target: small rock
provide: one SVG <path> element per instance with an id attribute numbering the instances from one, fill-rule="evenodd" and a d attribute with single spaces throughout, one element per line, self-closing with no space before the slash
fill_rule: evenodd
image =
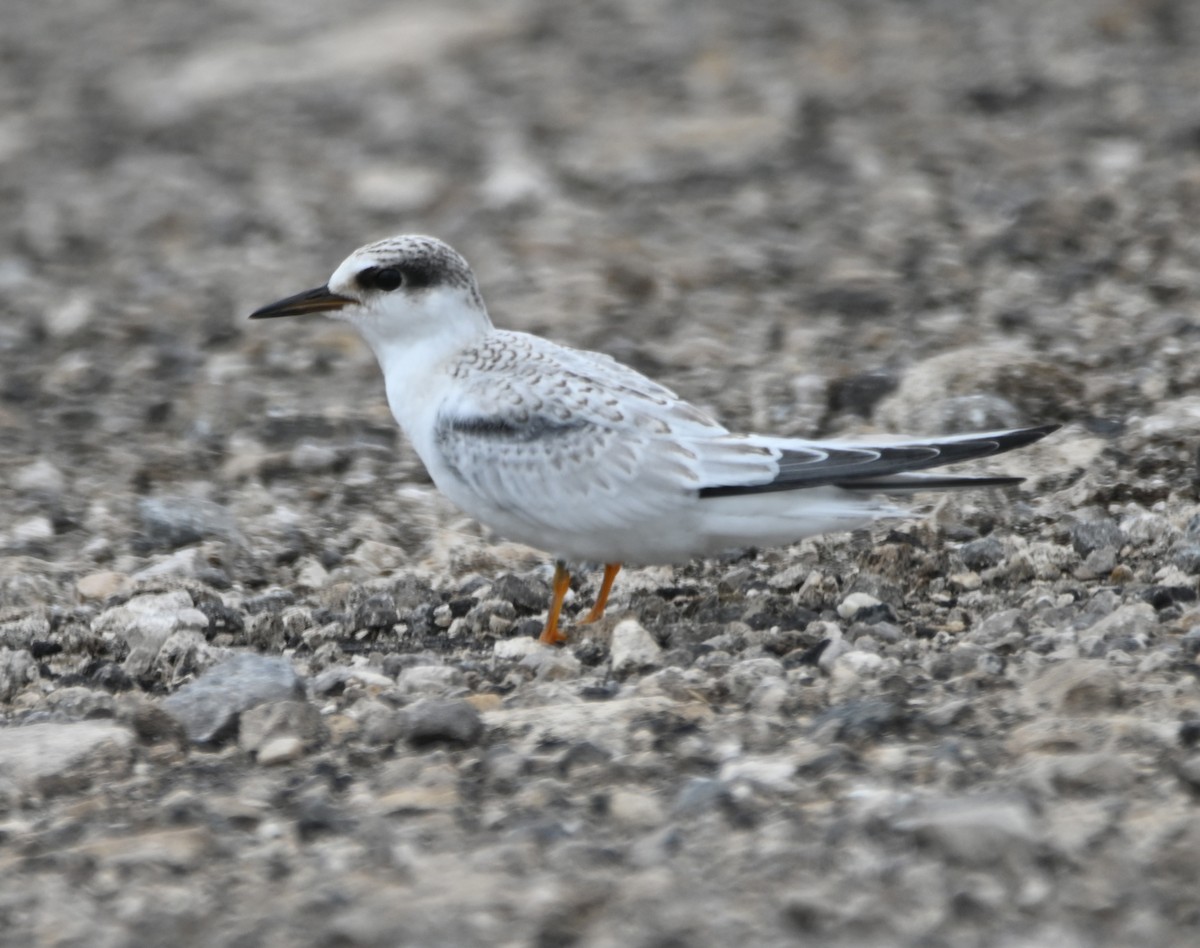
<path id="1" fill-rule="evenodd" d="M 913 835 L 922 843 L 942 852 L 948 858 L 973 866 L 984 866 L 1000 863 L 1016 866 L 1024 866 L 1039 836 L 1034 818 L 1027 805 L 1015 800 L 976 798 L 950 798 L 924 804 L 918 812 L 895 819 L 893 825 L 896 830 Z"/>
<path id="2" fill-rule="evenodd" d="M 402 787 L 384 794 L 377 798 L 375 804 L 382 813 L 389 814 L 420 813 L 452 809 L 460 804 L 460 794 L 457 787 L 451 784 L 442 785 Z"/>
<path id="3" fill-rule="evenodd" d="M 320 712 L 306 701 L 287 700 L 262 703 L 242 712 L 239 720 L 238 743 L 241 748 L 249 753 L 258 753 L 261 762 L 261 750 L 269 743 L 281 737 L 297 739 L 301 745 L 301 751 L 319 746 L 327 739 L 328 733 Z"/>
<path id="4" fill-rule="evenodd" d="M 640 669 L 656 667 L 663 651 L 647 630 L 636 619 L 624 619 L 613 629 L 610 647 L 610 659 L 613 673 L 620 676 Z"/>
<path id="5" fill-rule="evenodd" d="M 128 644 L 130 651 L 124 663 L 124 670 L 133 677 L 138 678 L 146 675 L 168 639 L 177 632 L 207 630 L 210 621 L 204 613 L 193 607 L 191 597 L 185 592 L 175 592 L 137 596 L 122 605 L 105 610 L 93 622 L 93 632 L 118 636 Z"/>
<path id="6" fill-rule="evenodd" d="M 13 545 L 19 547 L 40 543 L 52 539 L 55 535 L 52 521 L 48 517 L 36 516 L 19 522 L 12 527 L 10 534 Z"/>
<path id="7" fill-rule="evenodd" d="M 532 669 L 539 680 L 548 681 L 570 680 L 578 677 L 583 667 L 582 662 L 573 654 L 564 650 L 542 649 L 527 656 L 520 662 L 520 666 Z"/>
<path id="8" fill-rule="evenodd" d="M 406 738 L 411 744 L 418 745 L 444 741 L 463 745 L 476 743 L 483 732 L 483 724 L 479 713 L 468 701 L 457 699 L 422 699 L 405 709 L 407 724 Z"/>
<path id="9" fill-rule="evenodd" d="M 1098 660 L 1077 659 L 1050 666 L 1028 684 L 1028 693 L 1035 702 L 1048 704 L 1061 713 L 1072 714 L 1087 714 L 1116 708 L 1121 702 L 1120 682 L 1116 673 L 1106 662 Z"/>
<path id="10" fill-rule="evenodd" d="M 346 564 L 360 567 L 373 576 L 390 574 L 402 568 L 408 561 L 409 557 L 403 548 L 372 540 L 364 540 L 343 560 Z"/>
<path id="11" fill-rule="evenodd" d="M 1023 635 L 1028 632 L 1028 620 L 1024 611 L 1017 609 L 1008 609 L 988 616 L 966 636 L 971 641 L 984 646 L 993 645 L 1014 634 Z"/>
<path id="12" fill-rule="evenodd" d="M 374 700 L 364 700 L 355 705 L 353 711 L 359 722 L 363 740 L 368 746 L 384 746 L 393 744 L 404 736 L 406 728 L 406 718 L 404 713 L 380 701 Z"/>
<path id="13" fill-rule="evenodd" d="M 135 553 L 144 554 L 155 551 L 169 551 L 210 538 L 241 542 L 234 516 L 226 507 L 211 501 L 189 497 L 140 498 L 137 507 L 140 531 L 134 542 Z"/>
<path id="14" fill-rule="evenodd" d="M 510 602 L 517 609 L 528 614 L 535 614 L 546 608 L 549 597 L 549 589 L 543 582 L 524 578 L 513 574 L 503 574 L 492 583 L 490 597 Z"/>
<path id="15" fill-rule="evenodd" d="M 305 749 L 305 742 L 298 737 L 285 735 L 271 738 L 259 748 L 256 755 L 256 760 L 260 765 L 269 766 L 290 762 L 298 759 L 304 755 Z"/>
<path id="16" fill-rule="evenodd" d="M 1106 642 L 1121 638 L 1142 638 L 1149 634 L 1157 625 L 1157 619 L 1154 607 L 1146 601 L 1122 605 L 1110 614 L 1091 625 L 1086 631 L 1089 636 L 1096 637 Z"/>
<path id="17" fill-rule="evenodd" d="M 1057 754 L 1035 766 L 1035 774 L 1049 781 L 1058 791 L 1090 794 L 1101 793 L 1120 793 L 1127 790 L 1133 785 L 1135 778 L 1133 767 L 1123 755 L 1110 752 Z"/>
<path id="18" fill-rule="evenodd" d="M 394 601 L 387 595 L 381 594 L 372 596 L 355 611 L 353 626 L 355 630 L 363 630 L 377 632 L 383 632 L 390 631 L 400 620 Z"/>
<path id="19" fill-rule="evenodd" d="M 833 706 L 817 716 L 812 725 L 813 738 L 823 742 L 838 741 L 859 742 L 874 741 L 903 724 L 907 713 L 895 703 L 886 698 L 874 698 L 852 699 Z"/>
<path id="20" fill-rule="evenodd" d="M 1005 554 L 1004 548 L 999 539 L 994 536 L 989 536 L 963 544 L 958 550 L 958 554 L 967 568 L 973 571 L 982 571 L 995 566 L 1003 561 Z"/>
<path id="21" fill-rule="evenodd" d="M 535 638 L 523 636 L 517 638 L 497 640 L 494 645 L 493 652 L 495 658 L 503 660 L 521 660 L 528 656 L 545 651 L 550 647 L 542 644 Z"/>
<path id="22" fill-rule="evenodd" d="M 1081 557 L 1086 557 L 1095 551 L 1106 549 L 1119 550 L 1127 540 L 1117 523 L 1110 519 L 1094 519 L 1075 523 L 1071 527 L 1072 546 Z"/>
<path id="23" fill-rule="evenodd" d="M 9 703 L 30 683 L 37 680 L 39 674 L 36 662 L 29 651 L 0 648 L 0 702 Z"/>
<path id="24" fill-rule="evenodd" d="M 619 788 L 610 793 L 608 797 L 608 814 L 615 823 L 626 830 L 645 830 L 659 826 L 665 818 L 663 807 L 657 796 L 642 791 Z"/>
<path id="25" fill-rule="evenodd" d="M 688 780 L 677 794 L 671 808 L 672 815 L 678 817 L 708 812 L 716 808 L 727 795 L 726 785 L 720 780 L 702 777 L 693 777 Z"/>
<path id="26" fill-rule="evenodd" d="M 108 721 L 84 721 L 66 724 L 48 723 L 0 729 L 0 793 L 27 792 L 46 794 L 82 789 L 98 779 L 110 779 L 127 773 L 131 763 L 130 753 L 134 742 L 134 735 L 129 729 Z"/>
<path id="27" fill-rule="evenodd" d="M 723 677 L 722 682 L 734 701 L 746 702 L 758 686 L 771 679 L 781 680 L 787 674 L 781 661 L 771 658 L 746 659 L 734 664 Z"/>
<path id="28" fill-rule="evenodd" d="M 21 493 L 30 493 L 58 495 L 66 489 L 66 479 L 62 472 L 51 462 L 43 458 L 15 470 L 10 474 L 10 486 Z"/>
<path id="29" fill-rule="evenodd" d="M 883 604 L 880 600 L 865 592 L 855 592 L 847 596 L 837 607 L 837 612 L 840 617 L 847 620 L 864 621 L 862 615 L 875 613 Z"/>
<path id="30" fill-rule="evenodd" d="M 164 699 L 162 706 L 182 723 L 190 739 L 197 743 L 217 742 L 232 734 L 241 713 L 262 703 L 304 698 L 304 684 L 287 660 L 253 654 L 240 654 L 210 669 L 199 678 Z"/>
<path id="31" fill-rule="evenodd" d="M 796 761 L 788 757 L 742 757 L 726 762 L 721 768 L 719 775 L 721 782 L 727 786 L 739 781 L 747 783 L 766 790 L 783 792 L 794 789 L 794 779 L 797 768 Z"/>
<path id="32" fill-rule="evenodd" d="M 463 687 L 465 679 L 463 673 L 453 666 L 437 665 L 416 665 L 403 669 L 396 683 L 397 689 L 402 695 L 443 695 Z"/>
<path id="33" fill-rule="evenodd" d="M 82 600 L 104 600 L 124 592 L 133 584 L 128 575 L 120 572 L 106 570 L 91 573 L 81 577 L 76 583 L 76 591 Z"/>
<path id="34" fill-rule="evenodd" d="M 387 675 L 366 666 L 337 665 L 327 668 L 314 678 L 310 684 L 313 693 L 319 695 L 328 694 L 352 682 L 370 689 L 389 689 L 395 686 L 394 680 Z"/>

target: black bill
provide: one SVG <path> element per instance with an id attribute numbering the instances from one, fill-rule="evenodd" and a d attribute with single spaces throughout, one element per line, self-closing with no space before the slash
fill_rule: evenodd
<path id="1" fill-rule="evenodd" d="M 321 286 L 278 301 L 258 309 L 250 315 L 249 319 L 262 319 L 336 311 L 358 301 L 331 292 L 327 286 Z"/>

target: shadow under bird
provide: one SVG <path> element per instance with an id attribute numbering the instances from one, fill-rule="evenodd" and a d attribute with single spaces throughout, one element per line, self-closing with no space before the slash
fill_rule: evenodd
<path id="1" fill-rule="evenodd" d="M 550 553 L 556 558 L 552 598 L 541 642 L 562 643 L 558 617 L 570 582 L 568 562 L 606 563 L 599 596 L 583 623 L 600 619 L 621 564 L 675 563 L 741 546 L 785 545 L 819 533 L 851 529 L 878 518 L 907 513 L 877 495 L 1016 484 L 1018 477 L 949 475 L 928 469 L 1008 451 L 1035 442 L 1059 427 L 1052 425 L 877 444 L 736 434 L 668 389 L 606 355 L 566 347 L 530 334 L 494 329 L 470 266 L 454 249 L 432 237 L 406 234 L 358 248 L 339 265 L 326 284 L 261 308 L 250 316 L 257 319 L 319 313 L 352 323 L 373 350 L 383 372 L 390 409 L 440 490 L 466 512 L 502 535 Z"/>

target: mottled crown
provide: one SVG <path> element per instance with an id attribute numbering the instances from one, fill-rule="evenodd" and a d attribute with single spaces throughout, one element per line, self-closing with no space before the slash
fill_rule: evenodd
<path id="1" fill-rule="evenodd" d="M 376 285 L 381 275 L 393 271 L 400 271 L 403 287 L 412 293 L 439 287 L 465 290 L 473 301 L 482 308 L 482 302 L 474 275 L 468 263 L 457 251 L 436 238 L 420 235 L 402 235 L 384 239 L 360 248 L 353 253 L 347 262 L 356 269 L 355 282 L 364 290 L 383 288 Z"/>

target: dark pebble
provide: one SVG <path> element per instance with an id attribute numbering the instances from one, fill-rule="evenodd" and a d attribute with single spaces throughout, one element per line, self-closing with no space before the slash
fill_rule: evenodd
<path id="1" fill-rule="evenodd" d="M 989 536 L 963 544 L 958 551 L 959 557 L 967 568 L 976 571 L 981 571 L 997 565 L 1004 560 L 1004 549 L 1000 541 L 995 536 Z"/>
<path id="2" fill-rule="evenodd" d="M 477 742 L 483 732 L 483 724 L 478 711 L 463 699 L 423 699 L 408 707 L 405 712 L 407 721 L 407 739 L 413 746 L 442 742 L 466 745 Z"/>
<path id="3" fill-rule="evenodd" d="M 1072 546 L 1082 558 L 1099 549 L 1119 549 L 1125 542 L 1124 534 L 1113 520 L 1102 519 L 1079 522 L 1072 525 L 1071 530 Z"/>
<path id="4" fill-rule="evenodd" d="M 492 583 L 491 597 L 511 602 L 516 609 L 529 613 L 536 613 L 546 609 L 549 599 L 549 589 L 544 583 L 511 574 L 503 574 Z"/>
<path id="5" fill-rule="evenodd" d="M 381 631 L 391 630 L 400 620 L 394 601 L 389 595 L 378 594 L 368 598 L 354 613 L 353 625 L 356 630 Z"/>
<path id="6" fill-rule="evenodd" d="M 284 659 L 252 654 L 241 654 L 211 668 L 200 677 L 163 700 L 162 707 L 180 721 L 191 740 L 197 743 L 219 743 L 235 735 L 239 713 L 264 702 L 305 697 L 305 687 L 289 662 Z"/>

